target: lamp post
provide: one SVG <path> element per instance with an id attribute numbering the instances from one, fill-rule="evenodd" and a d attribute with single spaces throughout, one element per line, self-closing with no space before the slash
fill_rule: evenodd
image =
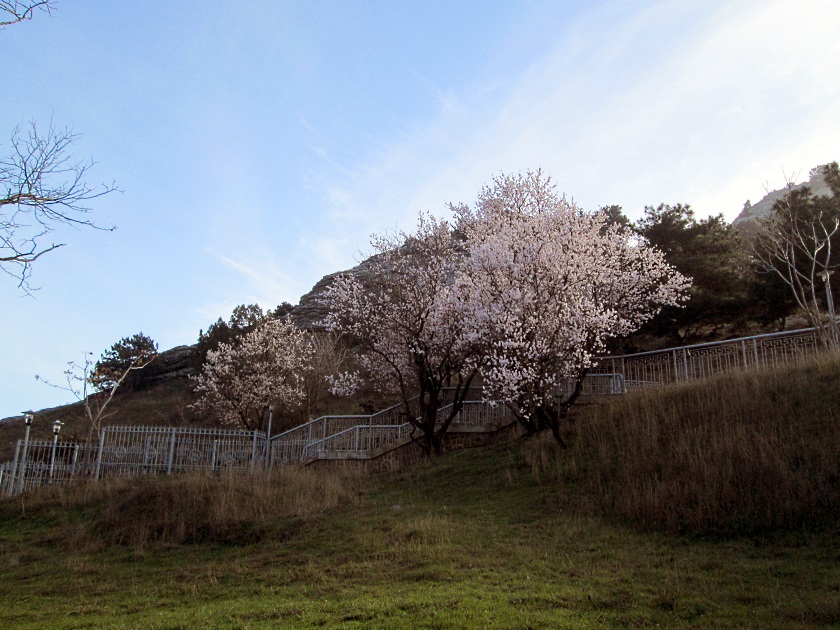
<path id="1" fill-rule="evenodd" d="M 836 349 L 839 343 L 840 345 L 840 339 L 838 339 L 838 328 L 836 318 L 830 281 L 830 276 L 834 273 L 833 270 L 829 270 L 825 269 L 817 274 L 822 278 L 825 285 L 826 291 L 826 296 L 829 319 L 829 328 L 833 344 Z"/>
<path id="2" fill-rule="evenodd" d="M 20 492 L 24 491 L 26 470 L 26 464 L 30 431 L 34 416 L 32 412 L 23 412 L 24 420 L 26 426 L 23 451 L 18 476 L 18 487 Z"/>
<path id="3" fill-rule="evenodd" d="M 54 435 L 52 448 L 50 468 L 49 476 L 51 480 L 54 475 L 54 468 L 58 435 L 61 429 L 63 423 L 59 420 L 55 420 L 53 424 L 53 433 Z"/>

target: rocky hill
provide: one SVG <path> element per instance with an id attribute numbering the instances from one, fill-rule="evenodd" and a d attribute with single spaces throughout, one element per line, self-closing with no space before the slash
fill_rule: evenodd
<path id="1" fill-rule="evenodd" d="M 805 182 L 769 192 L 756 205 L 747 201 L 742 211 L 733 222 L 735 226 L 760 218 L 765 218 L 770 215 L 776 202 L 790 191 L 800 190 L 807 186 L 813 195 L 820 196 L 832 196 L 833 194 L 825 178 L 825 170 L 828 165 L 821 165 L 811 170 L 809 180 Z"/>
<path id="2" fill-rule="evenodd" d="M 370 258 L 351 269 L 330 274 L 318 281 L 311 290 L 300 298 L 299 304 L 291 310 L 290 316 L 297 326 L 306 330 L 319 330 L 323 329 L 322 323 L 328 312 L 321 300 L 323 294 L 337 277 L 344 275 L 353 275 L 365 286 L 370 278 Z"/>

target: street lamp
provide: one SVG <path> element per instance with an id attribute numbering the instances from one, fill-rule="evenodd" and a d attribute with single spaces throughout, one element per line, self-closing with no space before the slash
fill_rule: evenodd
<path id="1" fill-rule="evenodd" d="M 832 340 L 835 346 L 836 347 L 840 341 L 838 338 L 838 331 L 836 318 L 830 281 L 830 277 L 834 271 L 825 269 L 817 274 L 824 282 L 826 290 L 826 296 L 829 319 L 829 324 Z"/>
<path id="2" fill-rule="evenodd" d="M 60 430 L 63 423 L 58 419 L 53 422 L 53 433 L 54 435 L 52 448 L 50 468 L 50 472 L 49 474 L 51 480 L 54 474 L 54 469 L 57 441 Z"/>
<path id="3" fill-rule="evenodd" d="M 22 491 L 24 490 L 26 471 L 26 462 L 28 450 L 28 445 L 31 427 L 34 417 L 33 412 L 30 411 L 26 412 L 22 412 L 24 416 L 24 420 L 26 427 L 23 451 L 18 475 L 19 483 L 19 490 Z"/>

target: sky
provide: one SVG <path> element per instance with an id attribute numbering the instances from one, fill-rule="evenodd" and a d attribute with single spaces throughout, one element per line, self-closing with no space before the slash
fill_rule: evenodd
<path id="1" fill-rule="evenodd" d="M 650 204 L 688 202 L 701 217 L 721 212 L 731 222 L 749 199 L 754 203 L 790 178 L 802 181 L 814 166 L 840 159 L 840 3 L 835 0 L 449 0 L 399 1 L 251 0 L 239 3 L 199 0 L 129 2 L 58 0 L 54 13 L 0 30 L 0 156 L 8 155 L 13 127 L 33 121 L 79 133 L 72 155 L 97 162 L 88 175 L 90 185 L 115 182 L 120 191 L 93 201 L 93 220 L 114 232 L 60 228 L 51 235 L 66 246 L 37 260 L 30 281 L 38 290 L 25 294 L 10 277 L 0 275 L 0 418 L 73 401 L 72 395 L 36 382 L 35 374 L 61 385 L 67 362 L 97 356 L 121 338 L 143 331 L 164 349 L 196 342 L 199 332 L 240 304 L 295 304 L 323 275 L 352 267 L 365 257 L 372 233 L 413 228 L 421 210 L 446 218 L 448 202 L 472 202 L 494 175 L 540 168 L 586 211 L 617 203 L 635 221 Z"/>

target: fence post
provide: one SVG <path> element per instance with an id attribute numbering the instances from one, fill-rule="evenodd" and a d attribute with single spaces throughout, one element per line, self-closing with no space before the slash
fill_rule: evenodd
<path id="1" fill-rule="evenodd" d="M 250 470 L 253 471 L 255 467 L 256 459 L 256 451 L 257 433 L 256 428 L 253 432 L 252 445 L 251 459 L 250 466 Z"/>
<path id="2" fill-rule="evenodd" d="M 101 472 L 101 468 L 106 432 L 104 428 L 100 432 L 100 437 L 97 457 L 95 469 L 94 479 L 98 481 L 100 478 Z"/>
<path id="3" fill-rule="evenodd" d="M 356 426 L 355 444 L 355 448 L 354 450 L 358 451 L 359 449 L 359 437 L 360 427 Z"/>
<path id="4" fill-rule="evenodd" d="M 679 382 L 679 373 L 677 357 L 677 349 L 672 351 L 674 370 L 674 382 Z"/>
<path id="5" fill-rule="evenodd" d="M 16 479 L 20 447 L 21 443 L 18 439 L 16 446 L 15 452 L 14 461 L 7 485 L 8 487 L 7 495 L 12 496 L 14 492 L 15 483 Z"/>
<path id="6" fill-rule="evenodd" d="M 25 491 L 25 485 L 28 450 L 28 446 L 31 424 L 34 417 L 30 414 L 25 414 L 26 429 L 20 465 L 21 470 L 19 482 L 19 487 L 21 492 Z"/>
<path id="7" fill-rule="evenodd" d="M 213 445 L 211 455 L 211 471 L 215 472 L 217 452 L 218 442 L 217 439 L 213 441 Z"/>
<path id="8" fill-rule="evenodd" d="M 757 343 L 757 339 L 753 338 L 753 351 L 754 355 L 755 363 L 757 367 L 760 365 L 759 358 Z"/>
<path id="9" fill-rule="evenodd" d="M 78 461 L 79 444 L 74 445 L 74 449 L 71 467 L 70 476 L 73 477 L 76 475 L 76 468 Z"/>
<path id="10" fill-rule="evenodd" d="M 270 447 L 271 435 L 272 421 L 274 408 L 273 404 L 269 406 L 269 410 L 268 429 L 266 433 L 266 442 L 264 452 L 264 458 L 265 466 L 269 466 L 269 451 Z"/>
<path id="11" fill-rule="evenodd" d="M 171 430 L 170 449 L 169 449 L 167 469 L 167 475 L 171 475 L 172 473 L 175 445 L 176 435 L 176 431 L 174 427 Z"/>

